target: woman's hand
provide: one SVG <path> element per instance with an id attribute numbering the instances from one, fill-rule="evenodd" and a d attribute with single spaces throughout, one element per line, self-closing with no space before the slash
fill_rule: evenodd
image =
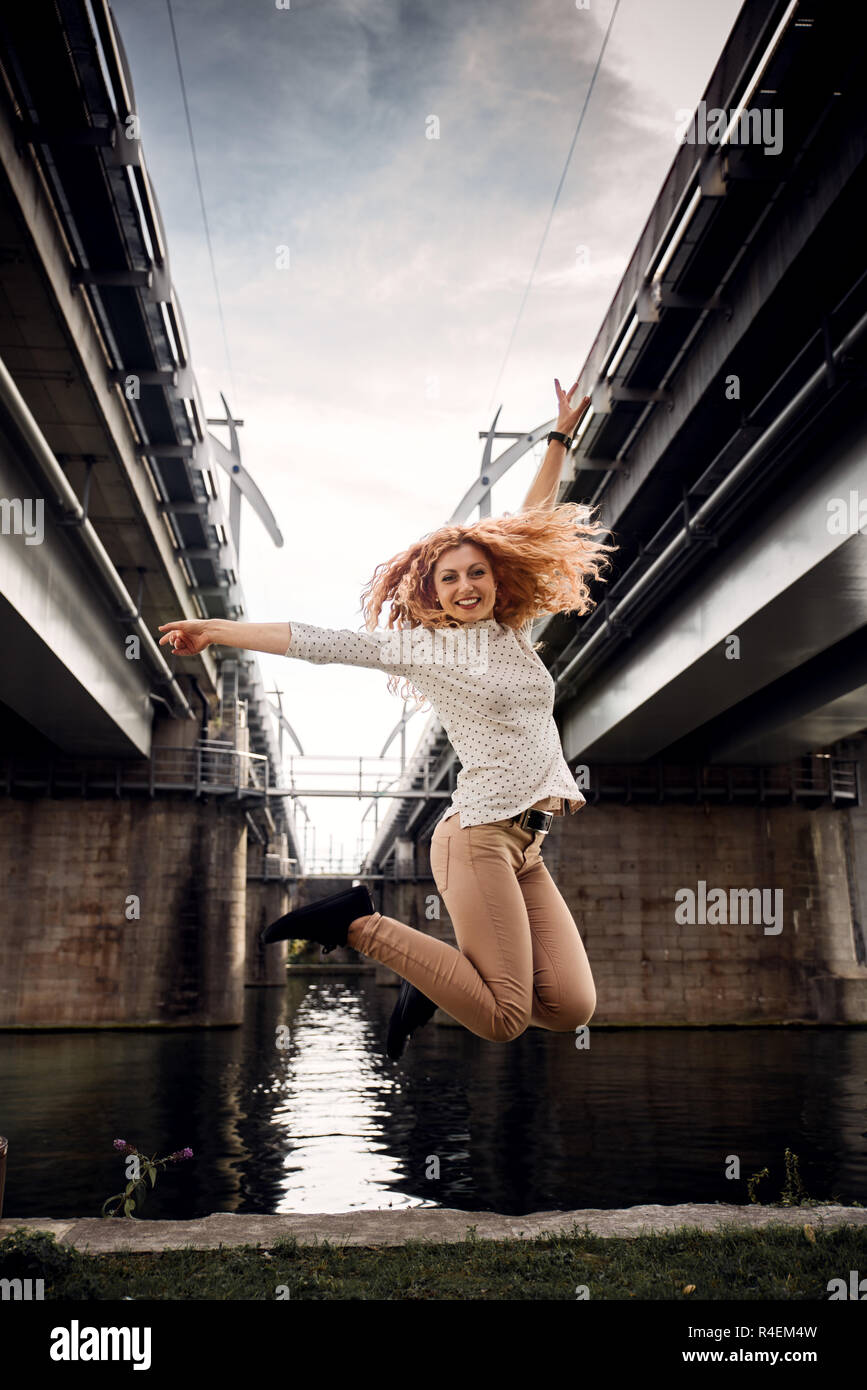
<path id="1" fill-rule="evenodd" d="M 176 655 L 197 655 L 215 640 L 210 630 L 209 620 L 177 620 L 159 625 L 158 631 L 166 630 L 164 636 L 160 638 L 159 645 L 170 644 L 172 653 Z"/>
<path id="2" fill-rule="evenodd" d="M 584 397 L 578 406 L 573 408 L 571 404 L 571 398 L 578 386 L 577 379 L 567 394 L 562 389 L 559 382 L 555 377 L 554 382 L 559 405 L 559 411 L 557 429 L 570 438 L 574 438 L 574 432 L 590 405 L 590 396 Z"/>

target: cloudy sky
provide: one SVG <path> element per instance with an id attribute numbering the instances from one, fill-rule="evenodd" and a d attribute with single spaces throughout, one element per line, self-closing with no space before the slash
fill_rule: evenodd
<path id="1" fill-rule="evenodd" d="M 508 345 L 615 0 L 461 0 L 290 0 L 171 0 L 206 204 L 229 350 L 224 348 L 166 0 L 112 0 L 130 63 L 145 154 L 166 227 L 172 276 L 185 316 L 196 374 L 207 413 L 218 415 L 221 390 L 243 420 L 243 459 L 267 497 L 285 539 L 278 550 L 249 510 L 242 521 L 242 577 L 250 621 L 303 621 L 327 627 L 361 627 L 360 593 L 377 564 L 446 521 L 479 470 L 479 436 L 501 403 L 500 429 L 531 429 L 556 415 L 553 377 L 568 386 L 577 376 L 677 148 L 675 112 L 698 102 L 740 7 L 734 0 L 622 0 L 514 344 Z M 403 710 L 379 672 L 261 656 L 267 690 L 279 684 L 289 719 L 308 753 L 376 757 Z M 364 801 L 309 799 L 319 853 L 356 852 Z M 494 514 L 517 509 L 541 459 L 527 455 L 494 493 Z M 408 751 L 416 744 L 429 715 L 420 712 L 409 725 Z"/>

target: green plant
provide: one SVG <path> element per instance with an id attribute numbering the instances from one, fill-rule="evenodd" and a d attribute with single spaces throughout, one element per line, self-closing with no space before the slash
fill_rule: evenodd
<path id="1" fill-rule="evenodd" d="M 757 1192 L 759 1182 L 764 1178 L 769 1177 L 769 1171 L 766 1166 L 747 1180 L 747 1185 L 749 1198 L 752 1203 L 759 1203 L 759 1199 Z"/>
<path id="2" fill-rule="evenodd" d="M 799 1175 L 798 1158 L 787 1146 L 785 1153 L 786 1182 L 781 1192 L 781 1204 L 789 1206 L 796 1206 L 810 1200 Z"/>
<path id="3" fill-rule="evenodd" d="M 122 1206 L 124 1216 L 133 1217 L 135 1207 L 142 1209 L 147 1193 L 147 1183 L 150 1179 L 151 1188 L 155 1187 L 157 1172 L 171 1163 L 183 1161 L 194 1157 L 191 1147 L 176 1151 L 162 1159 L 142 1155 L 136 1147 L 121 1139 L 115 1139 L 114 1148 L 128 1159 L 127 1170 L 129 1180 L 123 1192 L 111 1196 L 102 1204 L 101 1217 L 117 1216 Z M 112 1202 L 116 1204 L 111 1211 L 107 1210 Z"/>
<path id="4" fill-rule="evenodd" d="M 97 1296 L 98 1282 L 90 1265 L 74 1247 L 58 1244 L 53 1234 L 21 1227 L 0 1241 L 0 1278 L 7 1279 L 28 1278 L 44 1280 L 49 1292 L 61 1285 L 67 1297 L 77 1299 L 87 1299 Z"/>
<path id="5" fill-rule="evenodd" d="M 787 1146 L 784 1152 L 785 1172 L 785 1181 L 780 1194 L 779 1204 L 785 1206 L 815 1206 L 841 1204 L 839 1198 L 823 1199 L 810 1198 L 800 1176 L 798 1156 Z M 750 1202 L 759 1203 L 757 1192 L 759 1181 L 770 1176 L 767 1166 L 746 1180 Z M 849 1205 L 861 1206 L 857 1201 Z"/>
<path id="6" fill-rule="evenodd" d="M 53 1278 L 69 1273 L 75 1262 L 75 1252 L 72 1248 L 58 1245 L 53 1234 L 19 1227 L 0 1242 L 0 1276 L 7 1278 Z"/>

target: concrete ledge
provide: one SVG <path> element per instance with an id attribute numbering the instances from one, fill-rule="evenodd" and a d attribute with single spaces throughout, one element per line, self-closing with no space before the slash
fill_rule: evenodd
<path id="1" fill-rule="evenodd" d="M 686 1204 L 674 1206 L 645 1205 L 628 1208 L 538 1212 L 523 1216 L 417 1207 L 398 1210 L 364 1210 L 330 1214 L 247 1215 L 220 1212 L 190 1221 L 151 1221 L 132 1218 L 92 1218 L 60 1220 L 50 1218 L 4 1219 L 0 1222 L 0 1240 L 17 1228 L 52 1232 L 58 1241 L 91 1253 L 146 1252 L 185 1248 L 207 1249 L 245 1245 L 269 1247 L 280 1238 L 294 1235 L 301 1245 L 313 1245 L 326 1240 L 337 1246 L 396 1246 L 412 1240 L 448 1243 L 467 1240 L 468 1227 L 474 1226 L 479 1239 L 499 1240 L 534 1237 L 547 1233 L 583 1233 L 628 1238 L 651 1233 L 668 1233 L 687 1226 L 713 1233 L 723 1226 L 749 1230 L 774 1226 L 813 1227 L 816 1231 L 849 1225 L 867 1229 L 867 1208 L 838 1206 L 792 1208 L 760 1205 Z"/>
<path id="2" fill-rule="evenodd" d="M 376 966 L 371 964 L 344 962 L 337 962 L 329 964 L 314 963 L 288 963 L 285 968 L 287 976 L 296 975 L 324 975 L 340 973 L 345 974 L 374 975 Z"/>

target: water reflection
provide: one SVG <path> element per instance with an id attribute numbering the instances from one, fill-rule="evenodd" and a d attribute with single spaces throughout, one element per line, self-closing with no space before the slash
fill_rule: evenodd
<path id="1" fill-rule="evenodd" d="M 247 990 L 244 1028 L 212 1031 L 0 1034 L 0 1128 L 10 1139 L 5 1216 L 96 1216 L 103 1200 L 123 1185 L 122 1169 L 110 1146 L 120 1136 L 161 1155 L 190 1144 L 197 1158 L 161 1178 L 144 1211 L 154 1218 L 180 1218 L 216 1212 L 308 1212 L 433 1205 L 521 1214 L 544 1209 L 628 1206 L 636 1203 L 746 1200 L 745 1184 L 725 1181 L 726 1157 L 737 1154 L 745 1177 L 768 1165 L 772 1178 L 759 1189 L 764 1201 L 779 1198 L 786 1145 L 800 1155 L 802 1176 L 811 1196 L 867 1201 L 867 1031 L 854 1029 L 592 1031 L 590 1051 L 575 1050 L 573 1037 L 532 1030 L 508 1046 L 487 1043 L 462 1030 L 429 1026 L 418 1035 L 400 1064 L 385 1058 L 382 1048 L 396 992 L 377 987 L 371 976 L 294 977 L 285 989 Z"/>
<path id="2" fill-rule="evenodd" d="M 278 1099 L 271 1112 L 271 1122 L 286 1151 L 276 1211 L 342 1211 L 356 1208 L 437 1205 L 434 1199 L 414 1196 L 399 1187 L 407 1172 L 387 1139 L 389 1116 L 397 1102 L 401 1085 L 399 1072 L 387 1077 L 375 1056 L 380 1045 L 379 1018 L 372 1019 L 356 986 L 327 981 L 311 983 L 295 1014 L 291 1029 L 291 1046 L 284 1054 L 282 1074 L 269 1089 Z"/>

